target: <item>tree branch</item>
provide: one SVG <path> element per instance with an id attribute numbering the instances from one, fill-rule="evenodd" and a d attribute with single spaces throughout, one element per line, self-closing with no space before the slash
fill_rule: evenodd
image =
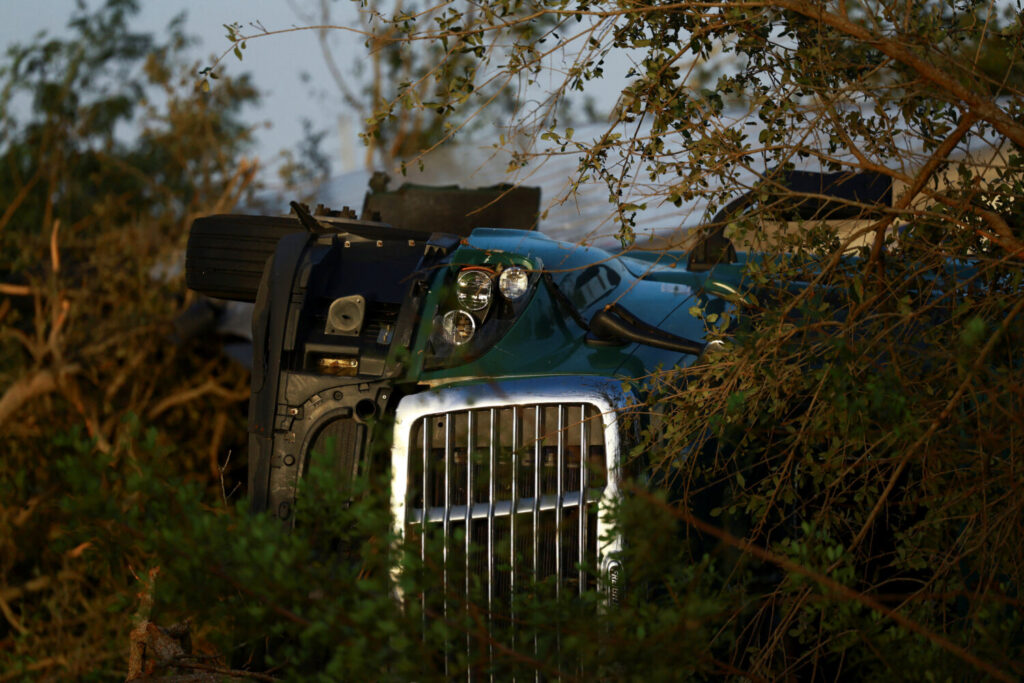
<path id="1" fill-rule="evenodd" d="M 725 530 L 706 522 L 679 506 L 668 505 L 636 486 L 630 486 L 632 493 L 652 504 L 657 505 L 687 524 L 763 561 L 772 563 L 791 573 L 800 575 L 816 583 L 836 595 L 859 603 L 883 615 L 910 631 L 923 636 L 936 645 L 952 653 L 961 659 L 998 680 L 1008 682 L 1014 680 L 1011 676 L 989 663 L 977 657 L 952 641 L 891 609 L 872 597 L 854 590 L 825 575 L 748 541 L 734 536 Z"/>
<path id="2" fill-rule="evenodd" d="M 973 91 L 940 68 L 909 50 L 904 43 L 892 38 L 878 35 L 843 16 L 825 11 L 822 4 L 812 4 L 798 0 L 775 0 L 767 3 L 752 3 L 753 6 L 776 6 L 818 21 L 857 40 L 874 47 L 884 54 L 912 69 L 922 78 L 966 104 L 973 115 L 990 123 L 1001 133 L 1020 146 L 1024 148 L 1024 125 L 1014 120 L 988 97 Z"/>
<path id="3" fill-rule="evenodd" d="M 56 391 L 60 385 L 60 376 L 77 374 L 81 368 L 76 365 L 68 365 L 55 372 L 50 369 L 43 369 L 23 377 L 9 386 L 0 399 L 0 427 L 4 424 L 23 404 L 39 396 Z"/>

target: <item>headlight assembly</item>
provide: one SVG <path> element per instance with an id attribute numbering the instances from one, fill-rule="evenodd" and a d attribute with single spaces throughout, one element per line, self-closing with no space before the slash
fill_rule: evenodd
<path id="1" fill-rule="evenodd" d="M 423 368 L 428 371 L 459 365 L 478 358 L 496 344 L 512 327 L 529 305 L 544 265 L 538 262 L 533 263 L 487 254 L 481 254 L 467 249 L 464 253 L 476 258 L 468 262 L 450 264 L 445 273 L 435 280 L 435 301 Z"/>
<path id="2" fill-rule="evenodd" d="M 499 278 L 498 285 L 499 290 L 504 297 L 510 302 L 514 302 L 518 300 L 527 293 L 529 286 L 529 274 L 527 270 L 519 266 L 512 266 L 503 270 Z"/>
<path id="3" fill-rule="evenodd" d="M 491 275 L 487 270 L 475 269 L 463 269 L 457 277 L 456 286 L 457 299 L 461 307 L 469 311 L 479 311 L 485 309 L 491 303 L 492 295 L 492 282 Z"/>
<path id="4" fill-rule="evenodd" d="M 454 346 L 460 346 L 472 339 L 476 329 L 476 324 L 473 316 L 466 312 L 461 310 L 451 310 L 445 314 L 442 320 L 442 331 L 445 341 Z"/>

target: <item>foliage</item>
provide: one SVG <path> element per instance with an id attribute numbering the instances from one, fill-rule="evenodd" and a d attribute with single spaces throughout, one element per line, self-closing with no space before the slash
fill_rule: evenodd
<path id="1" fill-rule="evenodd" d="M 150 490 L 139 490 L 141 473 L 155 463 L 158 477 L 199 482 L 219 490 L 225 451 L 244 443 L 244 423 L 238 403 L 248 397 L 247 374 L 200 344 L 174 346 L 171 322 L 189 303 L 174 268 L 194 216 L 228 210 L 254 187 L 256 166 L 242 155 L 250 137 L 238 114 L 257 95 L 246 79 L 224 79 L 217 93 L 200 93 L 182 55 L 188 43 L 180 18 L 159 39 L 130 30 L 135 2 L 113 0 L 94 12 L 81 8 L 70 17 L 68 39 L 41 37 L 30 45 L 11 47 L 0 72 L 0 383 L 0 678 L 122 678 L 136 582 L 131 573 L 144 571 L 151 560 L 138 543 L 135 517 L 160 516 L 161 508 Z M 236 475 L 225 472 L 228 487 Z"/>
<path id="2" fill-rule="evenodd" d="M 15 53 L 3 76 L 8 99 L 22 86 L 39 102 L 34 120 L 3 126 L 3 278 L 0 421 L 6 434 L 0 477 L 0 662 L 6 676 L 120 677 L 131 613 L 161 624 L 193 618 L 194 652 L 164 663 L 213 674 L 331 680 L 349 678 L 438 680 L 491 666 L 496 677 L 534 672 L 567 678 L 1018 678 L 1024 671 L 1021 612 L 1022 362 L 1022 146 L 1019 14 L 1003 18 L 981 3 L 810 3 L 782 1 L 736 4 L 492 3 L 375 14 L 394 48 L 423 42 L 440 63 L 402 82 L 374 119 L 381 126 L 426 108 L 458 125 L 472 120 L 486 82 L 533 88 L 556 65 L 565 80 L 515 113 L 520 126 L 581 157 L 580 175 L 605 181 L 627 246 L 640 203 L 707 200 L 708 217 L 746 191 L 756 191 L 746 213 L 726 215 L 733 240 L 765 251 L 735 272 L 719 267 L 714 276 L 738 290 L 725 314 L 693 309 L 727 345 L 691 366 L 633 380 L 652 389 L 635 416 L 639 439 L 632 454 L 647 476 L 625 483 L 627 494 L 611 515 L 628 544 L 617 603 L 597 589 L 575 601 L 531 585 L 505 628 L 489 629 L 478 609 L 442 595 L 423 602 L 395 598 L 439 591 L 437 571 L 397 545 L 383 498 L 388 485 L 369 476 L 353 501 L 317 474 L 303 482 L 297 534 L 210 499 L 221 446 L 231 440 L 232 403 L 246 394 L 244 376 L 204 350 L 148 345 L 176 307 L 171 286 L 148 279 L 163 244 L 179 241 L 191 215 L 231 204 L 249 182 L 233 114 L 252 91 L 221 77 L 209 96 L 182 90 L 172 76 L 174 43 L 140 75 L 147 41 L 106 44 L 88 36 L 121 35 L 132 4 L 118 1 L 76 23 L 82 41 L 54 41 Z M 893 207 L 848 221 L 787 221 L 793 197 L 776 172 L 795 168 L 879 171 L 896 181 Z M 603 62 L 626 51 L 636 65 L 608 131 L 588 141 L 556 123 L 559 102 L 603 78 Z M 144 134 L 129 146 L 115 133 L 132 112 L 142 117 Z M 166 105 L 131 106 L 150 85 L 164 87 Z M 693 75 L 718 74 L 714 89 L 691 88 Z"/>
<path id="3" fill-rule="evenodd" d="M 375 122 L 394 121 L 429 107 L 458 127 L 488 105 L 473 97 L 481 84 L 499 82 L 542 93 L 514 112 L 518 130 L 538 141 L 533 155 L 515 154 L 516 165 L 540 163 L 545 155 L 576 152 L 581 158 L 577 183 L 594 178 L 606 183 L 624 247 L 632 246 L 637 213 L 645 203 L 704 203 L 706 221 L 746 192 L 753 192 L 742 213 L 733 206 L 722 217 L 735 244 L 764 252 L 734 273 L 719 267 L 719 277 L 739 291 L 726 315 L 706 314 L 709 332 L 727 338 L 727 354 L 710 354 L 692 367 L 640 379 L 654 386 L 651 423 L 635 454 L 654 465 L 653 495 L 640 486 L 620 518 L 637 560 L 628 568 L 662 598 L 608 611 L 614 641 L 633 645 L 634 660 L 591 629 L 582 637 L 638 667 L 663 660 L 667 641 L 689 653 L 686 627 L 705 634 L 705 648 L 674 671 L 681 676 L 926 678 L 1019 677 L 1024 671 L 1020 618 L 1022 401 L 1022 209 L 1024 191 L 1020 5 L 999 9 L 988 3 L 939 1 L 894 5 L 880 2 L 608 3 L 585 1 L 573 3 L 444 3 L 375 15 L 400 47 L 427 44 L 443 56 L 425 76 L 434 79 L 436 98 L 421 97 L 422 81 L 399 83 L 397 94 L 378 108 Z M 850 220 L 791 220 L 795 197 L 782 176 L 789 170 L 880 173 L 893 181 L 894 202 L 879 213 L 864 204 Z M 634 65 L 608 130 L 587 140 L 556 122 L 557 103 L 602 82 L 606 62 L 626 54 Z M 648 548 L 666 515 L 682 544 Z M 649 624 L 665 624 L 649 650 L 628 632 Z M 453 75 L 446 57 L 472 55 Z M 702 232 L 693 230 L 675 243 L 689 247 Z M 689 607 L 701 617 L 678 621 Z"/>
<path id="4" fill-rule="evenodd" d="M 251 41 L 294 31 L 315 31 L 337 98 L 339 108 L 350 111 L 361 121 L 360 135 L 366 145 L 365 166 L 369 169 L 417 161 L 427 152 L 458 137 L 464 143 L 471 135 L 487 144 L 495 120 L 513 117 L 530 95 L 504 74 L 482 72 L 479 66 L 495 48 L 474 32 L 462 34 L 462 24 L 470 25 L 490 15 L 490 8 L 468 8 L 465 15 L 453 8 L 421 14 L 408 5 L 370 0 L 341 9 L 342 21 L 336 20 L 336 0 L 309 0 L 292 6 L 306 26 L 270 30 L 259 21 L 225 24 L 230 45 L 215 63 L 200 72 L 207 79 L 216 78 L 228 68 L 222 61 L 230 54 L 241 60 Z M 512 10 L 512 15 L 532 20 L 509 23 L 509 30 L 524 42 L 540 36 L 555 20 L 534 14 L 531 5 Z M 330 41 L 331 33 L 341 32 L 343 39 L 363 42 L 368 58 L 344 64 L 334 52 Z M 433 22 L 440 31 L 440 40 L 423 41 L 411 34 L 424 21 Z M 572 120 L 571 102 L 560 99 L 547 115 Z M 476 107 L 487 108 L 487 117 L 476 117 Z M 583 105 L 584 115 L 592 117 L 587 100 Z"/>

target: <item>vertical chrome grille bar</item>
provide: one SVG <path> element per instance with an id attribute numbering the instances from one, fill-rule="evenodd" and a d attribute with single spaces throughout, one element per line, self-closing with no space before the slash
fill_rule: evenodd
<path id="1" fill-rule="evenodd" d="M 492 616 L 493 612 L 494 572 L 494 503 L 496 496 L 496 482 L 497 476 L 496 457 L 497 453 L 496 442 L 497 437 L 496 428 L 496 409 L 492 407 L 489 411 L 489 465 L 487 535 L 487 594 L 488 616 L 488 631 L 493 632 Z M 493 642 L 489 640 L 489 661 L 493 662 Z"/>
<path id="2" fill-rule="evenodd" d="M 535 416 L 534 423 L 534 458 L 533 467 L 534 471 L 532 548 L 533 562 L 533 581 L 535 585 L 539 579 L 539 529 L 541 490 L 541 481 L 540 472 L 542 457 L 541 429 L 542 407 L 539 403 L 534 409 Z M 538 651 L 538 636 L 534 630 L 533 644 L 534 656 Z M 535 681 L 539 681 L 539 671 L 535 671 Z"/>
<path id="3" fill-rule="evenodd" d="M 465 593 L 467 600 L 467 608 L 470 591 L 470 575 L 471 571 L 470 560 L 470 552 L 472 533 L 473 477 L 473 455 L 475 422 L 474 417 L 474 411 L 468 410 L 467 416 L 466 468 L 467 466 L 466 487 L 465 546 Z"/>
<path id="4" fill-rule="evenodd" d="M 563 471 L 565 467 L 565 407 L 562 403 L 556 406 L 557 412 L 557 446 L 556 479 L 555 524 L 555 571 L 556 579 L 555 583 L 556 599 L 560 594 L 560 590 L 562 575 L 562 503 L 564 483 L 563 478 Z"/>
<path id="5" fill-rule="evenodd" d="M 556 407 L 557 414 L 556 477 L 555 526 L 555 591 L 556 601 L 560 596 L 562 577 L 562 533 L 563 493 L 564 489 L 563 472 L 565 468 L 566 426 L 566 419 L 565 415 L 566 407 L 559 403 Z M 559 670 L 561 668 L 561 628 L 559 623 L 556 633 L 557 653 Z"/>
<path id="6" fill-rule="evenodd" d="M 586 538 L 588 523 L 587 517 L 588 489 L 589 480 L 588 473 L 589 465 L 588 458 L 589 446 L 587 412 L 587 404 L 580 404 L 580 452 L 579 475 L 580 491 L 578 517 L 578 541 L 580 568 L 578 573 L 579 593 L 583 595 L 586 585 L 586 578 L 583 563 L 587 551 Z"/>
<path id="7" fill-rule="evenodd" d="M 539 530 L 540 512 L 541 478 L 540 472 L 542 457 L 541 433 L 542 407 L 538 404 L 534 409 L 535 414 L 534 427 L 534 449 L 533 468 L 534 472 L 533 507 L 533 522 L 532 547 L 533 561 L 532 566 L 534 583 L 539 579 Z"/>
<path id="8" fill-rule="evenodd" d="M 516 510 L 519 503 L 519 408 L 513 405 L 512 410 L 512 512 L 509 516 L 509 560 L 512 568 L 509 574 L 509 598 L 511 605 L 515 605 L 515 529 Z M 509 610 L 512 621 L 515 622 L 515 611 L 514 607 Z"/>
<path id="9" fill-rule="evenodd" d="M 450 517 L 452 505 L 451 485 L 450 476 L 452 467 L 452 415 L 446 412 L 444 422 L 444 462 L 444 493 L 443 534 L 443 597 L 445 618 L 448 616 L 448 554 L 450 534 Z"/>
<path id="10" fill-rule="evenodd" d="M 517 565 L 516 558 L 516 547 L 515 543 L 517 528 L 516 524 L 518 504 L 518 463 L 520 424 L 520 412 L 518 406 L 512 406 L 512 428 L 511 443 L 512 447 L 511 460 L 511 489 L 510 532 L 509 542 L 510 550 L 509 616 L 512 627 L 513 641 L 511 645 L 515 646 L 515 600 L 516 582 L 515 578 Z"/>
<path id="11" fill-rule="evenodd" d="M 473 493 L 473 463 L 474 431 L 475 423 L 473 410 L 467 410 L 466 456 L 466 494 L 465 498 L 466 510 L 464 525 L 465 539 L 465 591 L 464 595 L 465 603 L 465 613 L 468 617 L 470 609 L 471 569 L 472 517 Z M 471 651 L 472 643 L 470 633 L 467 629 L 466 638 L 466 648 L 467 652 Z M 467 680 L 472 680 L 472 670 L 470 667 L 467 671 Z"/>
<path id="12" fill-rule="evenodd" d="M 420 422 L 422 431 L 422 480 L 421 484 L 422 502 L 422 514 L 420 527 L 421 560 L 422 566 L 426 567 L 427 519 L 427 513 L 430 503 L 428 496 L 429 458 L 431 441 L 429 432 L 432 420 L 428 418 L 422 418 Z M 423 612 L 424 634 L 426 633 L 426 592 L 424 592 L 421 599 Z"/>

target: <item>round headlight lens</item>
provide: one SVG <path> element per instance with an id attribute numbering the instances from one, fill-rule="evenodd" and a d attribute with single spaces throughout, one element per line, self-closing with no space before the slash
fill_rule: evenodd
<path id="1" fill-rule="evenodd" d="M 464 270 L 458 276 L 456 284 L 457 297 L 460 305 L 467 310 L 476 311 L 486 308 L 491 302 L 491 279 L 487 272 L 479 270 Z"/>
<path id="2" fill-rule="evenodd" d="M 450 344 L 458 346 L 467 343 L 473 336 L 475 332 L 476 324 L 472 315 L 461 310 L 451 310 L 445 314 L 442 320 L 442 333 L 445 340 Z"/>
<path id="3" fill-rule="evenodd" d="M 518 266 L 512 266 L 504 270 L 500 275 L 498 285 L 500 291 L 505 298 L 510 301 L 516 301 L 527 293 L 529 282 L 529 276 L 527 270 Z"/>

